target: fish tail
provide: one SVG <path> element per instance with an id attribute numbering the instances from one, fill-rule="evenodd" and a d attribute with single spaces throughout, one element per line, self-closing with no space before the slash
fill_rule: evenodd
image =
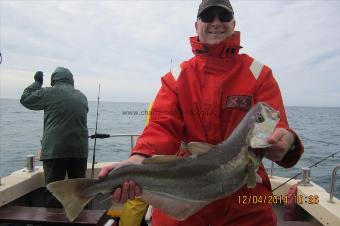
<path id="1" fill-rule="evenodd" d="M 80 191 L 87 185 L 91 184 L 97 180 L 93 179 L 77 178 L 79 179 L 73 179 L 57 181 L 51 183 L 46 186 L 49 191 L 56 197 L 56 199 L 60 201 L 64 207 L 66 214 L 68 218 L 71 222 L 75 220 L 88 203 L 95 197 L 95 193 L 93 196 L 84 196 L 80 195 Z"/>

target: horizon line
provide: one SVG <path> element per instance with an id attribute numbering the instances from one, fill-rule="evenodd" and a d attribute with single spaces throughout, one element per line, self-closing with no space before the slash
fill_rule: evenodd
<path id="1" fill-rule="evenodd" d="M 318 108 L 340 108 L 340 106 L 329 106 L 313 105 L 315 106 L 309 105 L 294 105 L 286 104 L 285 107 L 301 107 Z M 100 100 L 100 102 L 115 103 L 131 103 L 148 104 L 152 102 L 153 101 L 148 102 L 144 102 L 128 101 L 122 101 L 104 100 Z M 19 100 L 18 98 L 0 97 L 0 100 Z M 97 102 L 97 100 L 96 99 L 92 100 L 88 99 L 88 102 Z"/>

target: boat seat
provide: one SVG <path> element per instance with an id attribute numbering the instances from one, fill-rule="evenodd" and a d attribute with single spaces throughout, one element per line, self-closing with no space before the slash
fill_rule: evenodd
<path id="1" fill-rule="evenodd" d="M 310 221 L 278 221 L 277 224 L 277 226 L 321 226 L 323 225 L 319 223 L 314 221 L 308 222 Z"/>
<path id="2" fill-rule="evenodd" d="M 106 217 L 106 210 L 89 210 L 87 209 L 82 211 L 75 221 L 71 222 L 67 219 L 66 215 L 63 209 L 51 208 L 36 207 L 14 206 L 5 206 L 0 208 L 0 222 L 13 223 L 40 224 L 38 225 L 87 225 L 92 226 L 103 225 Z"/>

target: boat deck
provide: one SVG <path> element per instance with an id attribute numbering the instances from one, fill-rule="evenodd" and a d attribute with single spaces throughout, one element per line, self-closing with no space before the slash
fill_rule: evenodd
<path id="1" fill-rule="evenodd" d="M 51 208 L 36 207 L 14 206 L 6 206 L 0 209 L 0 221 L 8 223 L 12 223 L 19 224 L 23 223 L 27 224 L 50 225 L 70 225 L 74 226 L 78 225 L 89 226 L 96 226 L 103 225 L 106 220 L 106 210 L 84 210 L 74 222 L 69 222 L 65 214 L 63 209 Z"/>

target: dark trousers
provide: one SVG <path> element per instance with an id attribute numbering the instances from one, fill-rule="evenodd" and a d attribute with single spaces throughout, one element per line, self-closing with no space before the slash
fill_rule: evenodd
<path id="1" fill-rule="evenodd" d="M 86 173 L 87 165 L 87 158 L 60 158 L 56 159 L 51 159 L 43 160 L 43 167 L 45 175 L 45 183 L 48 184 L 55 181 L 64 180 L 67 173 L 69 179 L 80 178 L 84 178 Z M 54 208 L 62 208 L 62 206 L 46 188 L 44 198 L 45 196 L 45 207 Z"/>

